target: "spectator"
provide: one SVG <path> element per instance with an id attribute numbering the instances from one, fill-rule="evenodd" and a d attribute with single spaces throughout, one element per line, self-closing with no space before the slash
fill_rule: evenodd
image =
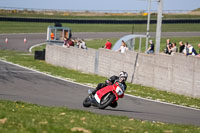
<path id="1" fill-rule="evenodd" d="M 74 42 L 70 39 L 68 39 L 67 44 L 68 47 L 73 46 L 74 46 Z"/>
<path id="2" fill-rule="evenodd" d="M 54 40 L 54 33 L 52 31 L 50 35 L 51 36 L 51 40 Z"/>
<path id="3" fill-rule="evenodd" d="M 128 49 L 125 42 L 124 41 L 123 39 L 122 42 L 122 43 L 120 47 L 117 51 L 118 51 L 122 53 L 126 53 L 124 52 L 128 51 Z"/>
<path id="4" fill-rule="evenodd" d="M 65 38 L 64 37 L 64 42 L 63 46 L 69 48 L 70 46 L 74 46 L 74 42 L 72 40 Z"/>
<path id="5" fill-rule="evenodd" d="M 112 44 L 108 39 L 107 42 L 106 42 L 104 47 L 105 49 L 109 49 L 110 50 L 112 46 Z"/>
<path id="6" fill-rule="evenodd" d="M 67 47 L 67 38 L 64 38 L 64 40 L 63 47 Z"/>
<path id="7" fill-rule="evenodd" d="M 79 48 L 80 42 L 79 40 L 75 39 L 74 42 L 75 47 Z"/>
<path id="8" fill-rule="evenodd" d="M 172 43 L 171 49 L 169 46 L 168 48 L 169 54 L 174 55 L 175 52 L 176 54 L 177 50 L 176 43 Z"/>
<path id="9" fill-rule="evenodd" d="M 86 49 L 87 51 L 87 47 L 85 42 L 83 38 L 82 40 L 80 40 L 79 48 Z"/>
<path id="10" fill-rule="evenodd" d="M 199 55 L 200 53 L 200 43 L 198 44 L 199 50 Z"/>
<path id="11" fill-rule="evenodd" d="M 200 43 L 198 44 L 199 50 L 199 54 L 196 56 L 200 57 Z"/>
<path id="12" fill-rule="evenodd" d="M 179 49 L 179 53 L 183 53 L 183 51 L 185 47 L 182 40 L 181 42 L 180 40 L 179 45 L 180 45 Z"/>
<path id="13" fill-rule="evenodd" d="M 191 55 L 196 56 L 197 54 L 196 50 L 195 50 L 191 44 L 188 44 L 188 50 L 189 50 L 187 54 L 187 55 Z"/>
<path id="14" fill-rule="evenodd" d="M 167 38 L 166 43 L 166 47 L 164 51 L 166 54 L 170 54 L 171 53 L 167 50 L 171 49 L 172 45 L 169 38 L 168 40 Z"/>
<path id="15" fill-rule="evenodd" d="M 187 55 L 189 52 L 188 46 L 188 42 L 186 42 L 184 46 L 183 54 Z"/>
<path id="16" fill-rule="evenodd" d="M 80 40 L 78 40 L 77 47 L 80 48 L 81 48 L 81 45 L 82 41 Z"/>
<path id="17" fill-rule="evenodd" d="M 150 46 L 147 50 L 146 53 L 149 54 L 153 54 L 154 52 L 154 44 L 152 40 L 149 40 Z"/>

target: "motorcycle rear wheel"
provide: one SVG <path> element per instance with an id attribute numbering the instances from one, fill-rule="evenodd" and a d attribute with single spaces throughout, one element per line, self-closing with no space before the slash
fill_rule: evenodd
<path id="1" fill-rule="evenodd" d="M 115 99 L 116 98 L 114 94 L 112 93 L 107 93 L 106 95 L 102 97 L 102 101 L 101 99 L 99 106 L 99 109 L 104 109 L 112 103 Z M 110 96 L 107 97 L 108 94 Z M 108 97 L 106 99 L 103 98 Z"/>
<path id="2" fill-rule="evenodd" d="M 90 107 L 91 106 L 91 102 L 89 96 L 85 98 L 83 102 L 83 106 L 86 107 Z"/>

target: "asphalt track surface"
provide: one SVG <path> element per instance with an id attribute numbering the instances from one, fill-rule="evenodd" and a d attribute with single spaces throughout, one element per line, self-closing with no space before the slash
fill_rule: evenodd
<path id="1" fill-rule="evenodd" d="M 16 101 L 22 101 L 41 105 L 52 106 L 63 106 L 75 109 L 85 110 L 97 113 L 104 114 L 110 114 L 114 115 L 127 116 L 133 118 L 144 120 L 154 121 L 158 121 L 170 123 L 186 124 L 190 124 L 200 126 L 200 110 L 193 109 L 156 102 L 143 99 L 126 95 L 124 98 L 119 100 L 119 105 L 116 109 L 108 108 L 104 110 L 100 110 L 94 107 L 90 108 L 85 108 L 81 105 L 83 100 L 87 95 L 87 91 L 89 87 L 82 85 L 63 80 L 53 77 L 34 71 L 30 70 L 2 61 L 0 61 L 0 99 L 3 99 Z M 30 47 L 36 44 L 45 42 L 46 34 L 0 34 L 0 45 L 1 49 L 10 49 L 14 50 L 27 52 Z M 88 38 L 97 38 L 96 35 L 90 33 L 77 33 L 77 37 L 84 38 L 82 37 L 88 35 Z M 99 38 L 106 38 L 111 37 L 107 35 L 101 33 Z M 9 37 L 7 45 L 3 39 L 6 37 Z M 22 42 L 25 36 L 27 39 L 27 43 Z M 118 34 L 112 34 L 112 36 L 117 36 Z M 123 36 L 124 33 L 119 33 Z M 91 37 L 92 34 L 95 37 Z"/>
<path id="2" fill-rule="evenodd" d="M 129 96 L 126 95 L 123 99 L 120 99 L 118 107 L 114 109 L 109 107 L 104 110 L 100 110 L 94 107 L 89 108 L 85 108 L 81 105 L 83 100 L 87 95 L 87 91 L 89 87 L 74 83 L 48 76 L 44 74 L 33 71 L 14 65 L 6 63 L 7 62 L 0 61 L 0 99 L 4 99 L 16 101 L 22 101 L 41 105 L 52 106 L 61 106 L 68 107 L 74 109 L 86 110 L 89 111 L 102 114 L 108 114 L 115 115 L 126 116 L 137 119 L 153 121 L 158 121 L 170 123 L 191 124 L 200 126 L 200 110 L 196 110 L 155 102 L 150 101 Z"/>

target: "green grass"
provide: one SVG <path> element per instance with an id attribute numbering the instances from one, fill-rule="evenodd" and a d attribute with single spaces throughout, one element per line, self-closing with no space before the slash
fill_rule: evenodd
<path id="1" fill-rule="evenodd" d="M 31 104 L 15 101 L 17 102 L 12 102 L 8 101 L 0 100 L 0 106 L 1 110 L 0 117 L 0 132 L 5 133 L 65 133 L 123 133 L 130 133 L 128 132 L 135 133 L 200 133 L 200 128 L 195 126 L 187 125 L 168 124 L 160 122 L 150 122 L 146 121 L 136 120 L 134 118 L 130 118 L 121 116 L 116 116 L 95 114 L 90 112 L 69 109 L 64 107 L 47 107 Z"/>
<path id="2" fill-rule="evenodd" d="M 74 32 L 130 32 L 131 35 L 132 32 L 146 32 L 146 24 L 75 24 L 63 23 L 62 26 L 65 27 L 70 27 L 72 30 L 72 35 L 73 33 Z M 21 22 L 14 22 L 4 21 L 0 21 L 0 33 L 46 33 L 48 25 L 54 25 L 54 23 L 45 23 Z M 200 31 L 200 27 L 199 24 L 163 24 L 162 27 L 162 32 L 194 32 L 194 31 L 198 32 Z M 156 30 L 156 24 L 151 24 L 150 27 L 150 32 L 155 32 Z"/>
<path id="3" fill-rule="evenodd" d="M 0 12 L 0 16 L 5 17 L 13 17 L 32 18 L 42 18 L 67 19 L 100 19 L 100 20 L 104 19 L 115 20 L 115 19 L 120 20 L 118 19 L 127 20 L 141 19 L 146 20 L 147 18 L 147 16 L 143 16 L 143 12 L 135 14 L 135 13 L 112 13 L 106 12 L 105 13 L 91 12 L 89 11 L 77 13 L 75 12 L 65 12 L 57 11 L 43 12 L 39 12 L 23 10 L 18 11 L 16 10 L 1 10 Z M 163 19 L 175 19 L 179 18 L 184 19 L 195 18 L 199 18 L 200 15 L 182 14 L 165 14 L 164 12 L 163 17 L 164 15 Z M 157 13 L 151 13 L 151 19 L 157 19 Z M 197 11 L 200 9 L 197 9 L 193 11 Z"/>
<path id="4" fill-rule="evenodd" d="M 167 124 L 159 122 L 153 122 L 143 121 L 121 116 L 101 115 L 83 111 L 70 109 L 62 107 L 47 107 L 31 104 L 20 102 L 13 102 L 0 100 L 0 132 L 24 133 L 31 132 L 49 133 L 50 132 L 67 132 L 99 133 L 150 133 L 200 133 L 200 127 L 172 124 Z M 6 60 L 18 64 L 47 73 L 85 84 L 95 86 L 100 82 L 102 82 L 107 78 L 72 70 L 47 64 L 43 61 L 35 60 L 33 54 L 29 54 L 15 51 L 0 50 L 0 59 Z M 178 95 L 164 91 L 160 91 L 155 88 L 132 84 L 128 83 L 127 93 L 133 95 L 177 104 L 196 108 L 200 108 L 200 99 L 188 97 L 182 95 Z M 48 25 L 55 25 L 51 23 L 38 23 L 6 22 L 0 22 L 0 33 L 46 33 L 46 29 Z M 75 32 L 132 32 L 132 25 L 106 25 L 96 24 L 92 25 L 88 24 L 63 24 L 63 26 L 71 27 L 74 33 Z M 176 24 L 169 25 L 163 26 L 164 31 L 200 31 L 198 24 L 188 24 L 184 25 Z M 86 41 L 88 47 L 97 49 L 100 47 L 104 46 L 106 40 L 102 39 L 103 40 L 90 40 Z M 199 42 L 199 38 L 171 38 L 172 42 L 177 42 L 181 40 L 196 44 Z M 134 32 L 146 32 L 146 25 L 134 25 Z M 164 49 L 166 37 L 161 40 L 161 49 Z M 45 48 L 44 46 L 34 48 L 33 51 Z M 113 44 L 118 40 L 115 37 L 114 39 L 110 39 Z M 151 25 L 151 31 L 155 31 L 155 25 Z"/>
<path id="5" fill-rule="evenodd" d="M 198 127 L 186 125 L 168 124 L 160 122 L 152 122 L 137 120 L 133 118 L 105 115 L 94 114 L 94 113 L 77 110 L 74 110 L 63 107 L 47 107 L 36 105 L 20 102 L 12 102 L 8 101 L 0 100 L 0 132 L 25 133 L 30 132 L 40 132 L 44 133 L 51 132 L 65 132 L 69 133 L 72 132 L 95 133 L 125 133 L 129 132 L 134 133 L 161 133 L 159 132 L 168 133 L 200 133 L 200 128 Z M 96 86 L 97 84 L 106 80 L 106 77 L 103 77 L 91 74 L 87 74 L 82 72 L 72 70 L 61 67 L 54 66 L 46 63 L 44 61 L 34 60 L 33 54 L 29 54 L 15 51 L 0 50 L 0 59 L 2 59 L 31 68 L 50 74 L 92 86 Z M 161 91 L 154 88 L 138 85 L 127 83 L 127 89 L 126 93 L 146 98 L 163 101 L 196 108 L 200 108 L 200 99 L 188 97 L 171 93 L 165 91 Z M 97 47 L 99 46 L 107 40 L 100 40 L 92 42 L 90 47 Z M 33 49 L 33 51 L 38 50 L 43 50 L 44 46 L 40 46 Z M 115 41 L 117 39 L 111 39 L 111 41 Z M 191 40 L 195 40 L 194 38 L 190 38 Z"/>
<path id="6" fill-rule="evenodd" d="M 87 47 L 95 49 L 98 49 L 104 47 L 107 40 L 105 39 L 95 39 L 91 40 L 85 40 L 85 41 L 87 45 Z M 110 40 L 111 43 L 112 41 L 112 47 L 118 39 L 119 38 L 112 38 L 108 40 Z"/>
<path id="7" fill-rule="evenodd" d="M 44 72 L 57 76 L 72 80 L 76 82 L 77 82 L 90 85 L 94 87 L 99 83 L 102 82 L 106 81 L 106 77 L 102 77 L 97 75 L 91 74 L 87 74 L 82 72 L 64 68 L 62 67 L 55 66 L 45 63 L 44 61 L 34 60 L 33 54 L 30 54 L 12 51 L 0 50 L 0 58 L 17 64 L 38 70 Z M 156 88 L 147 87 L 128 83 L 128 88 L 126 93 L 146 98 L 163 101 L 191 107 L 200 108 L 200 99 L 196 98 L 193 98 L 175 94 L 164 91 L 157 90 Z M 94 39 L 94 42 L 92 42 L 90 47 L 96 47 L 96 48 L 102 45 L 102 43 L 106 41 L 107 40 L 103 40 L 95 41 Z M 45 48 L 43 47 L 45 46 L 41 46 L 35 49 L 37 49 L 37 50 Z M 195 39 L 193 38 L 189 38 L 194 41 Z M 116 39 L 111 39 L 112 42 Z"/>

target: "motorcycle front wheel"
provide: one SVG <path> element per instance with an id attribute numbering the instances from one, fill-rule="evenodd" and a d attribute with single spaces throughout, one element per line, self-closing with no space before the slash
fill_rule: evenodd
<path id="1" fill-rule="evenodd" d="M 89 96 L 85 98 L 83 102 L 83 106 L 86 107 L 90 107 L 91 105 L 91 101 L 89 97 Z"/>
<path id="2" fill-rule="evenodd" d="M 112 103 L 115 99 L 116 98 L 114 94 L 112 93 L 107 93 L 107 94 L 103 96 L 101 100 L 99 105 L 99 109 L 104 109 Z"/>

